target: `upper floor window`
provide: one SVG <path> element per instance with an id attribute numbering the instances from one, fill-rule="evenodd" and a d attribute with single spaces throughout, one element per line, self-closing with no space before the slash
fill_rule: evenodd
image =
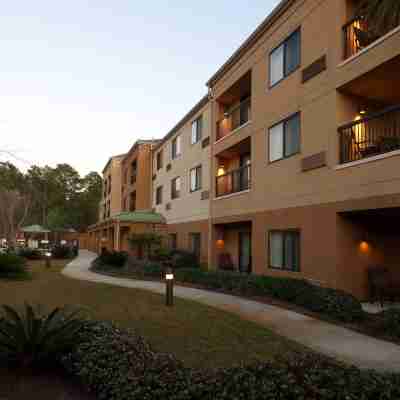
<path id="1" fill-rule="evenodd" d="M 181 179 L 182 178 L 178 177 L 174 179 L 173 179 L 171 183 L 171 199 L 176 199 L 180 197 L 181 185 Z"/>
<path id="2" fill-rule="evenodd" d="M 181 136 L 179 135 L 174 138 L 172 142 L 172 159 L 174 159 L 181 155 Z"/>
<path id="3" fill-rule="evenodd" d="M 162 168 L 163 164 L 163 154 L 162 150 L 158 152 L 156 158 L 156 169 L 159 170 Z"/>
<path id="4" fill-rule="evenodd" d="M 274 85 L 289 75 L 300 66 L 301 50 L 301 39 L 300 28 L 292 34 L 279 46 L 270 53 L 270 86 Z"/>
<path id="5" fill-rule="evenodd" d="M 269 235 L 269 264 L 270 268 L 292 271 L 300 271 L 300 231 L 286 230 L 288 231 L 271 231 Z"/>
<path id="6" fill-rule="evenodd" d="M 195 144 L 201 140 L 202 136 L 202 121 L 203 119 L 201 115 L 199 118 L 192 122 L 191 142 L 191 144 Z"/>
<path id="7" fill-rule="evenodd" d="M 272 162 L 287 158 L 300 152 L 300 114 L 298 113 L 275 125 L 269 129 L 269 161 Z"/>
<path id="8" fill-rule="evenodd" d="M 163 188 L 164 187 L 160 186 L 158 188 L 157 186 L 156 193 L 156 205 L 158 205 L 162 204 L 162 196 Z"/>
<path id="9" fill-rule="evenodd" d="M 193 192 L 194 192 L 201 189 L 202 182 L 202 168 L 200 164 L 200 166 L 190 169 L 190 191 Z"/>

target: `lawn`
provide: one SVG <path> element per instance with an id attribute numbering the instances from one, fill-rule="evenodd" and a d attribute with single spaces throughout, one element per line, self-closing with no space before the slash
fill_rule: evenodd
<path id="1" fill-rule="evenodd" d="M 29 281 L 0 281 L 0 304 L 20 305 L 26 302 L 42 305 L 47 308 L 66 305 L 83 307 L 90 316 L 97 319 L 113 321 L 123 327 L 134 328 L 148 340 L 156 350 L 172 353 L 184 362 L 188 366 L 205 368 L 230 366 L 237 363 L 271 359 L 286 352 L 299 349 L 299 345 L 279 336 L 264 328 L 225 312 L 190 301 L 177 299 L 174 308 L 165 308 L 163 296 L 145 291 L 111 286 L 102 284 L 78 281 L 63 276 L 60 272 L 66 262 L 53 262 L 53 267 L 48 270 L 41 261 L 29 262 L 33 273 L 33 279 Z"/>

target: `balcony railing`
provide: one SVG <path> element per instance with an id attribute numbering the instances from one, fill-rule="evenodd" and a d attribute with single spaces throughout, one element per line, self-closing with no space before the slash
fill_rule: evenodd
<path id="1" fill-rule="evenodd" d="M 343 126 L 338 129 L 340 142 L 340 160 L 341 164 L 355 161 L 400 149 L 400 105 L 396 105 L 374 114 Z"/>
<path id="2" fill-rule="evenodd" d="M 251 119 L 251 101 L 250 97 L 242 102 L 223 116 L 225 117 L 217 122 L 217 140 L 223 138 L 236 129 L 245 124 Z"/>
<path id="3" fill-rule="evenodd" d="M 246 165 L 246 166 L 229 172 L 223 175 L 216 177 L 216 197 L 219 197 L 248 190 L 251 188 L 251 165 Z"/>
<path id="4" fill-rule="evenodd" d="M 357 17 L 349 21 L 343 28 L 344 44 L 344 58 L 346 59 L 356 54 L 364 48 L 368 46 L 382 36 L 388 32 L 384 32 L 380 35 L 373 33 L 369 30 L 365 21 L 361 17 Z"/>

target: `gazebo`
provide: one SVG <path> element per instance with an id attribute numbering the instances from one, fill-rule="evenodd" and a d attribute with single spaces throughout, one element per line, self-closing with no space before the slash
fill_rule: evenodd
<path id="1" fill-rule="evenodd" d="M 28 241 L 28 247 L 39 247 L 38 245 L 38 241 L 41 240 L 48 241 L 49 233 L 51 233 L 52 232 L 48 229 L 40 225 L 30 225 L 32 226 L 27 226 L 20 229 L 20 232 L 22 232 L 26 241 Z M 31 240 L 32 242 L 32 246 L 29 246 L 29 241 Z"/>

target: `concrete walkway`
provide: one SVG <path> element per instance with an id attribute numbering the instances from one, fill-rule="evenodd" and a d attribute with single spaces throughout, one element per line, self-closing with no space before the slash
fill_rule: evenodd
<path id="1" fill-rule="evenodd" d="M 181 298 L 188 299 L 229 312 L 236 314 L 242 318 L 255 322 L 270 329 L 278 334 L 300 343 L 318 352 L 334 357 L 339 360 L 364 368 L 400 372 L 400 346 L 392 343 L 376 339 L 333 324 L 328 323 L 288 310 L 274 306 L 219 293 L 191 288 L 175 286 L 175 295 Z M 89 271 L 90 265 L 96 254 L 81 249 L 79 257 L 70 263 L 63 271 L 64 275 L 76 279 L 113 285 L 123 287 L 148 290 L 160 294 L 165 292 L 165 285 L 157 282 L 149 282 L 105 276 Z"/>

